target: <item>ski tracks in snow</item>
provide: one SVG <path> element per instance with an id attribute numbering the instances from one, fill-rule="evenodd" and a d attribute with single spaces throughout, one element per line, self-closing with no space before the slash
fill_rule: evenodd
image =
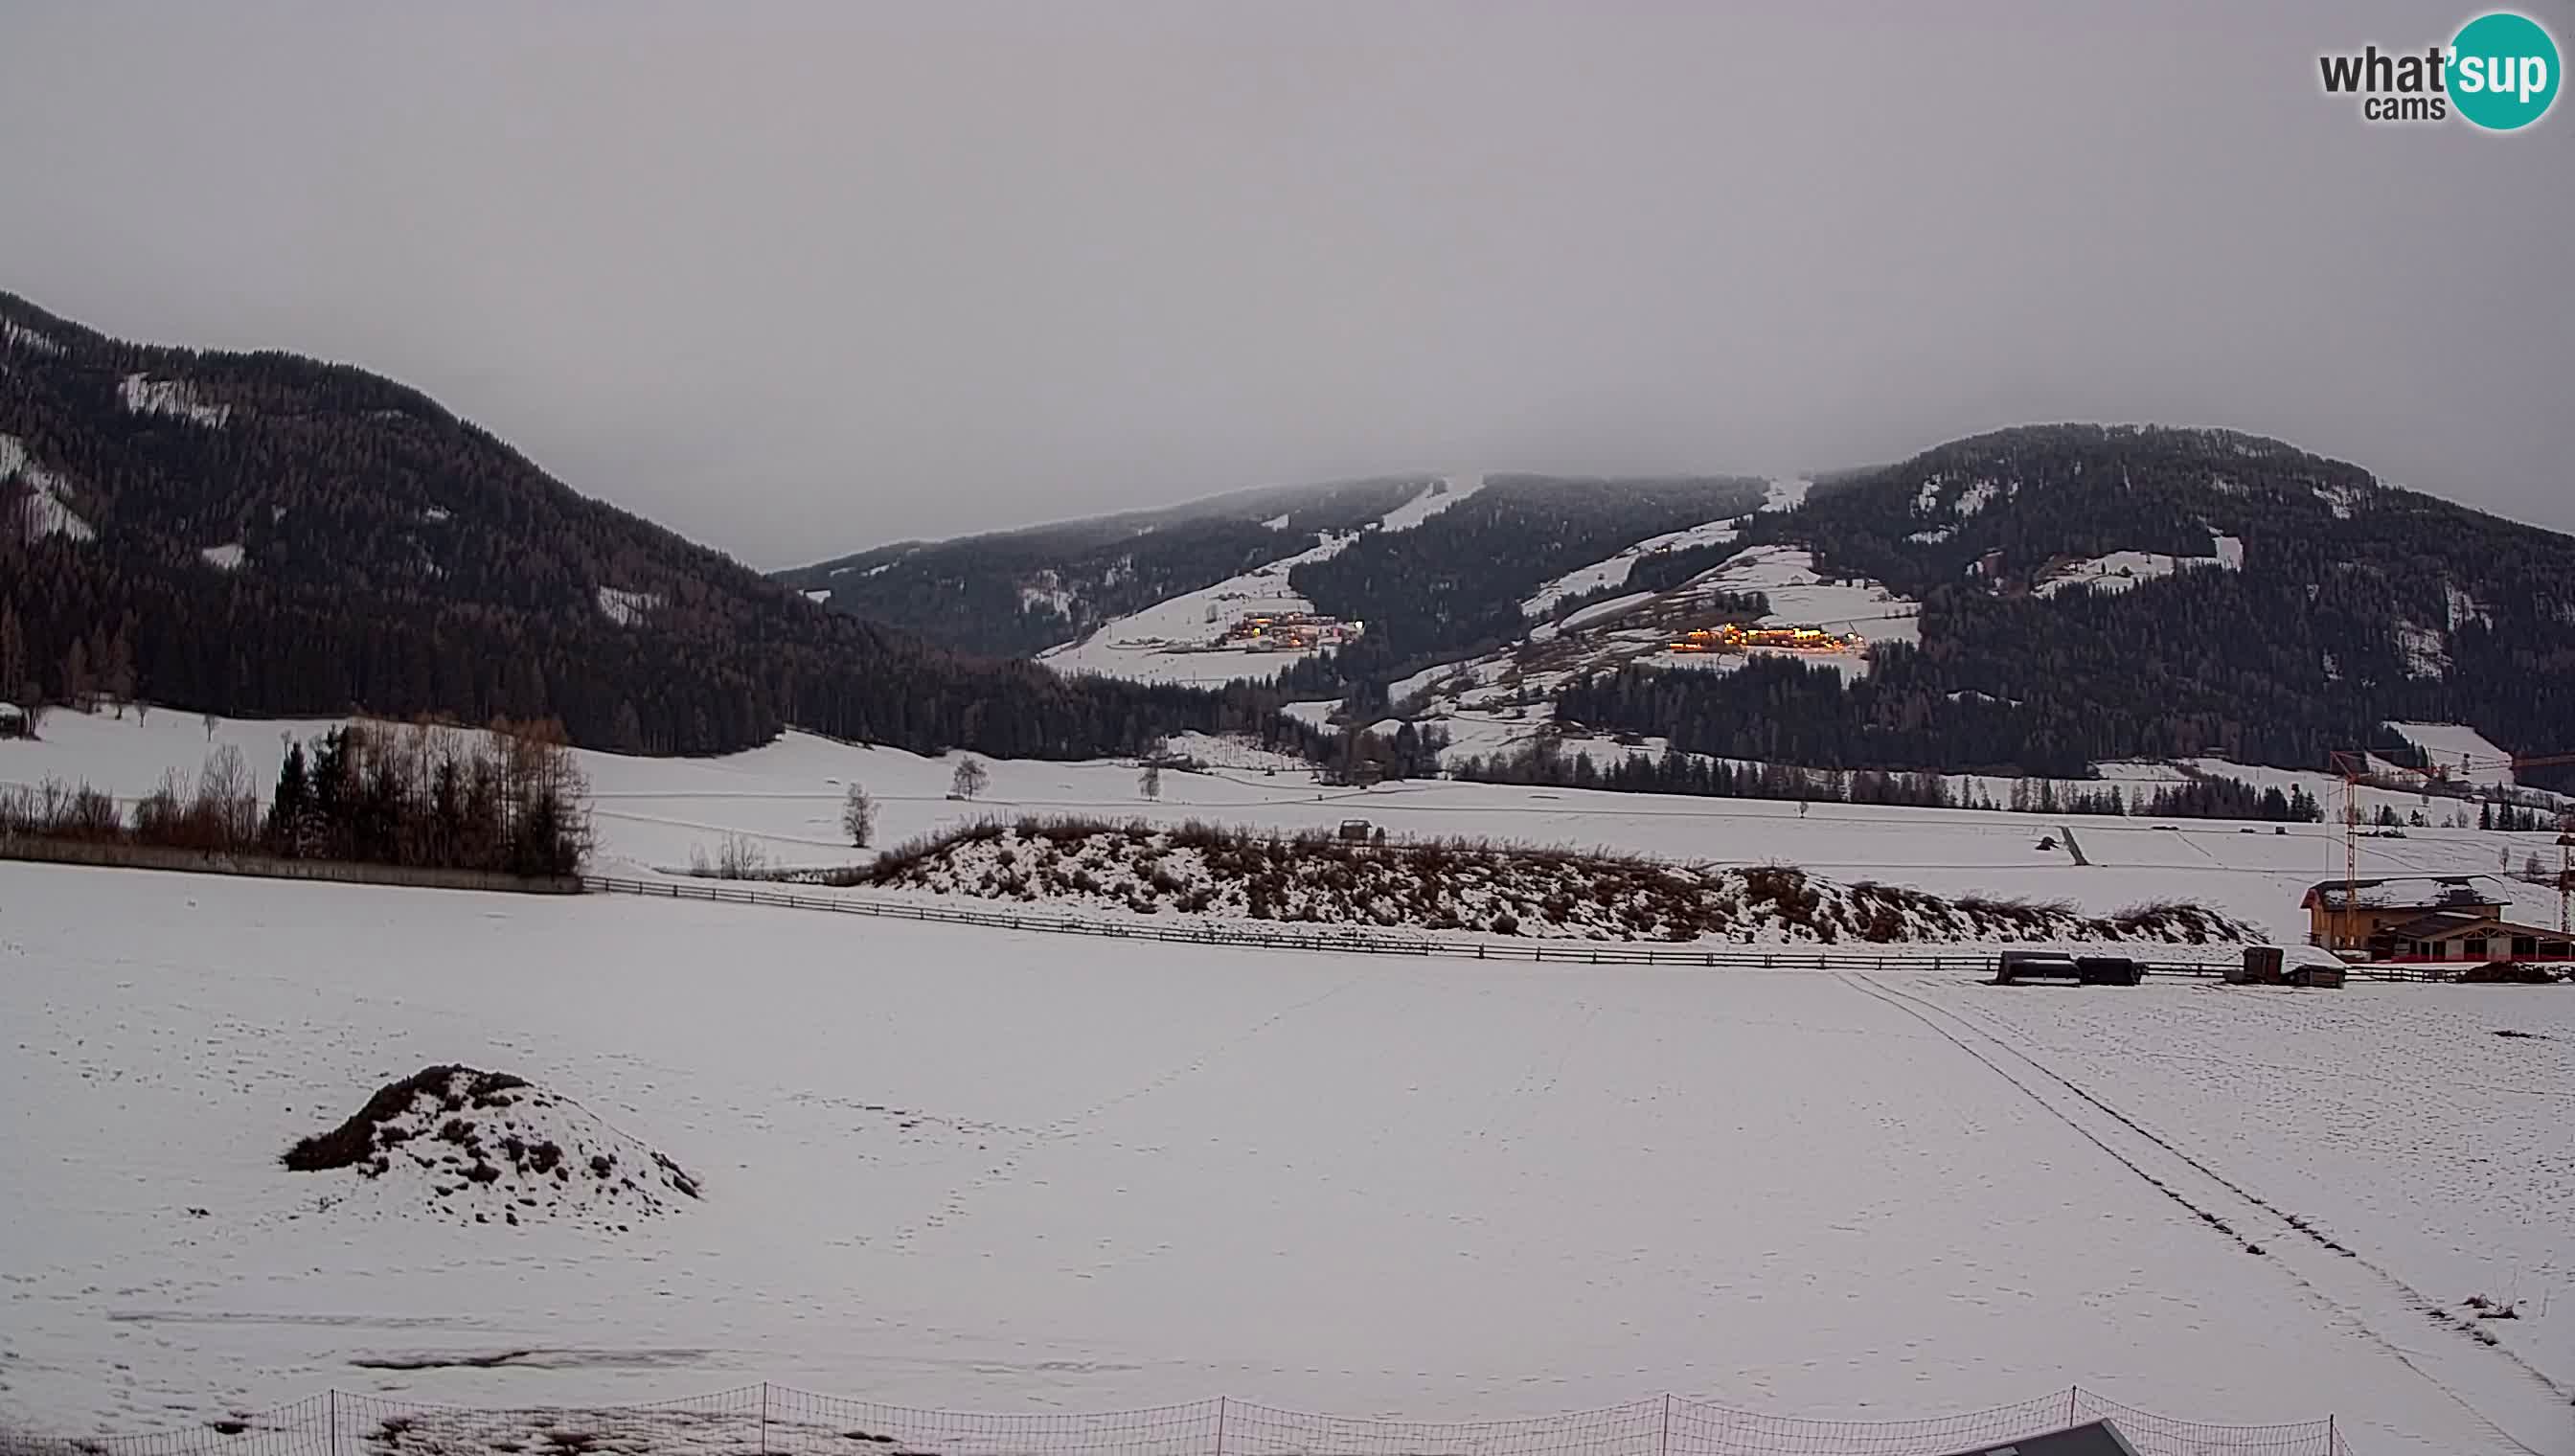
<path id="1" fill-rule="evenodd" d="M 2010 1083 L 2116 1162 L 2247 1253 L 2263 1257 L 2347 1327 L 2371 1340 L 2462 1408 L 2494 1436 L 2499 1448 L 2546 1456 L 2575 1450 L 2566 1444 L 2575 1392 L 2509 1349 L 2479 1340 L 2475 1322 L 2455 1315 L 2380 1264 L 2038 1060 L 2007 1033 L 1976 1017 L 1916 996 L 1879 978 L 1842 973 L 1845 984 L 1911 1017 Z M 2413 1336 L 2428 1325 L 2440 1334 L 2428 1342 Z"/>

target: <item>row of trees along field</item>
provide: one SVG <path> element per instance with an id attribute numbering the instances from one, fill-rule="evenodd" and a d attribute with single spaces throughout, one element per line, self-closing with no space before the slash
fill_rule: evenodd
<path id="1" fill-rule="evenodd" d="M 2027 777 L 2015 778 L 2001 800 L 1971 779 L 1961 785 L 1938 773 L 1806 769 L 1774 763 L 1740 763 L 1670 750 L 1658 756 L 1635 750 L 1602 766 L 1586 753 L 1565 750 L 1556 734 L 1543 733 L 1520 751 L 1451 760 L 1452 776 L 1476 781 L 1597 788 L 1613 790 L 1815 802 L 1999 809 L 2046 814 L 2123 814 L 2314 822 L 2323 817 L 2321 804 L 2303 788 L 2260 788 L 2233 778 L 2205 776 L 2163 785 L 2100 784 Z"/>
<path id="2" fill-rule="evenodd" d="M 436 724 L 355 723 L 285 746 L 272 795 L 264 808 L 241 750 L 229 744 L 211 750 L 195 780 L 176 768 L 127 812 L 113 797 L 86 784 L 71 787 L 58 780 L 0 791 L 0 831 L 229 853 L 497 871 L 522 875 L 559 875 L 577 872 L 591 845 L 586 782 L 559 724 L 497 721 L 483 731 Z"/>

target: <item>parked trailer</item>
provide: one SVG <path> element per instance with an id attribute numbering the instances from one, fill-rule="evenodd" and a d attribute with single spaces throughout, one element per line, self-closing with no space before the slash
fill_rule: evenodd
<path id="1" fill-rule="evenodd" d="M 2075 957 L 2081 983 L 2132 986 L 2140 984 L 2144 973 L 2143 964 L 2131 956 L 2093 955 Z"/>
<path id="2" fill-rule="evenodd" d="M 2134 957 L 2111 955 L 2076 955 L 2055 951 L 2029 950 L 2004 950 L 1998 955 L 1994 985 L 2037 980 L 2063 980 L 2085 985 L 2139 985 L 2146 967 Z"/>
<path id="3" fill-rule="evenodd" d="M 1993 984 L 2006 985 L 2029 980 L 2064 980 L 2081 982 L 2084 976 L 2075 956 L 2061 952 L 2029 950 L 2005 950 L 1999 953 Z"/>

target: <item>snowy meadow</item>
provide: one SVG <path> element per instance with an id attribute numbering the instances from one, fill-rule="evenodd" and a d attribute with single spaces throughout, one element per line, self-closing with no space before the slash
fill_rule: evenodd
<path id="1" fill-rule="evenodd" d="M 69 1434 L 192 1427 L 323 1388 L 477 1405 L 632 1402 L 769 1380 L 920 1407 L 1103 1410 L 1229 1394 L 1290 1407 L 1435 1419 L 1541 1414 L 1670 1390 L 1783 1413 L 1901 1418 L 1995 1404 L 2078 1382 L 2129 1404 L 2223 1422 L 2337 1417 L 2361 1451 L 2573 1450 L 2574 1300 L 2559 1219 L 2571 1178 L 2560 1128 L 2575 1093 L 2575 999 L 2549 988 L 2374 986 L 2334 995 L 2156 983 L 2135 991 L 1990 988 L 1956 977 L 1426 967 L 1384 958 L 1117 943 L 724 906 L 339 886 L 0 864 L 0 1413 Z M 441 1062 L 510 1073 L 687 1171 L 704 1194 L 619 1230 L 593 1219 L 432 1217 L 429 1186 L 283 1168 L 289 1145 L 343 1122 L 380 1084 Z M 2515 1302 L 2519 1319 L 2475 1320 L 2468 1298 Z"/>

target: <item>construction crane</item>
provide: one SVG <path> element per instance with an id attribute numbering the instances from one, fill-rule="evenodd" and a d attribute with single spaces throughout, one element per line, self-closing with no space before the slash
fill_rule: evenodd
<path id="1" fill-rule="evenodd" d="M 2456 760 L 2443 760 L 2427 754 L 2428 766 L 2418 767 L 2364 750 L 2333 750 L 2329 756 L 2331 769 L 2340 777 L 2345 861 L 2343 913 L 2346 939 L 2357 886 L 2357 840 L 2361 821 L 2359 791 L 2364 781 L 2392 769 L 2423 779 L 2422 790 L 2427 797 L 2435 787 L 2474 781 L 2481 775 L 2518 772 L 2523 769 L 2575 763 L 2575 752 L 2491 755 L 2461 754 Z M 2560 932 L 2569 932 L 2570 908 L 2575 900 L 2575 814 L 2561 815 L 2558 843 L 2561 860 L 2557 883 L 2560 893 Z"/>

